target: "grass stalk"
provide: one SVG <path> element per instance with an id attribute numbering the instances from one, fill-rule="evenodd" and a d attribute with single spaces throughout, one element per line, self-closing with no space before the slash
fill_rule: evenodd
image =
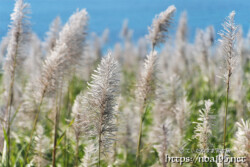
<path id="1" fill-rule="evenodd" d="M 7 140 L 8 138 L 7 151 L 7 155 L 6 166 L 9 167 L 10 163 L 9 164 L 10 158 L 10 147 L 11 143 L 10 139 L 10 135 L 11 127 L 10 129 L 11 115 L 11 108 L 13 101 L 13 91 L 14 79 L 14 75 L 11 80 L 11 82 L 8 98 L 7 113 L 8 117 L 7 126 L 7 138 L 8 136 Z"/>
<path id="2" fill-rule="evenodd" d="M 102 145 L 101 133 L 99 133 L 98 142 L 98 167 L 100 167 L 101 163 L 101 143 Z"/>
<path id="3" fill-rule="evenodd" d="M 141 148 L 141 141 L 142 135 L 143 131 L 142 133 L 143 129 L 142 131 L 143 125 L 143 117 L 144 113 L 141 117 L 140 125 L 139 134 L 137 147 L 136 160 L 136 166 L 139 167 L 141 166 L 140 156 Z"/>
<path id="4" fill-rule="evenodd" d="M 67 90 L 68 88 L 67 93 L 68 95 L 66 101 L 67 111 L 66 115 L 66 119 L 69 119 L 70 117 L 71 107 L 72 109 L 71 105 L 72 106 L 71 102 L 72 96 L 70 84 L 69 83 Z M 64 158 L 65 166 L 68 166 L 68 156 L 69 158 L 68 154 L 68 150 L 67 152 L 68 148 L 68 142 L 67 133 L 67 129 L 65 133 L 65 137 L 64 148 L 65 148 L 64 153 Z"/>
<path id="5" fill-rule="evenodd" d="M 139 134 L 137 147 L 136 158 L 136 166 L 139 167 L 141 166 L 141 150 L 142 142 L 143 128 L 143 124 L 145 119 L 146 113 L 148 110 L 148 106 L 145 107 L 142 107 L 141 111 L 142 110 L 144 111 L 141 116 L 140 125 Z M 146 100 L 143 102 L 145 103 L 144 106 L 145 106 L 146 102 Z"/>
<path id="6" fill-rule="evenodd" d="M 76 137 L 76 141 L 75 154 L 75 166 L 78 167 L 79 159 L 79 144 L 80 134 L 77 134 Z"/>
<path id="7" fill-rule="evenodd" d="M 114 149 L 113 160 L 112 160 L 114 164 L 116 162 L 117 152 L 117 136 L 116 139 L 114 143 L 114 148 L 113 146 Z"/>
<path id="8" fill-rule="evenodd" d="M 63 153 L 64 157 L 64 166 L 67 166 L 68 164 L 68 156 L 67 152 L 68 146 L 67 131 L 66 129 L 65 133 L 64 142 L 64 155 Z"/>
<path id="9" fill-rule="evenodd" d="M 13 89 L 15 80 L 15 72 L 17 63 L 16 60 L 17 62 L 17 57 L 19 45 L 19 42 L 17 42 L 17 44 L 15 48 L 14 60 L 13 69 L 11 72 L 11 81 L 9 90 L 8 95 L 7 112 L 7 118 L 8 116 L 7 125 L 7 134 L 8 140 L 7 151 L 7 155 L 6 166 L 9 167 L 10 165 L 10 147 L 11 143 L 10 139 L 10 135 L 11 127 L 10 129 L 11 123 L 11 107 L 13 103 L 13 99 L 14 95 Z M 16 41 L 19 41 L 19 35 L 17 35 L 17 37 Z"/>
<path id="10" fill-rule="evenodd" d="M 52 162 L 52 166 L 55 167 L 56 165 L 56 155 L 57 141 L 57 133 L 58 125 L 59 111 L 58 106 L 56 106 L 56 113 L 55 117 L 54 130 L 54 138 L 53 149 Z"/>
<path id="11" fill-rule="evenodd" d="M 140 156 L 141 152 L 142 139 L 143 131 L 143 124 L 147 110 L 147 98 L 145 97 L 143 101 L 143 104 L 140 110 L 140 113 L 143 113 L 141 114 L 140 123 L 139 134 L 137 147 L 136 158 L 136 166 L 139 167 L 141 166 L 141 156 L 140 158 L 141 154 Z M 155 47 L 154 43 L 153 45 L 152 43 L 152 54 L 153 54 Z"/>
<path id="12" fill-rule="evenodd" d="M 52 166 L 55 167 L 56 167 L 56 158 L 57 144 L 57 140 L 58 134 L 57 134 L 59 122 L 61 106 L 62 92 L 62 87 L 61 85 L 59 92 L 60 90 L 59 95 L 60 96 L 56 96 L 56 111 L 55 115 L 54 128 L 54 140 L 53 149 L 52 162 Z"/>
<path id="13" fill-rule="evenodd" d="M 38 107 L 36 112 L 35 119 L 33 123 L 32 130 L 30 136 L 30 141 L 27 147 L 27 149 L 25 153 L 25 160 L 24 165 L 26 165 L 28 161 L 27 160 L 30 148 L 32 143 L 34 132 L 35 132 L 38 121 L 39 115 L 41 110 L 41 106 L 42 106 L 45 93 L 45 91 L 43 91 L 41 99 Z"/>
<path id="14" fill-rule="evenodd" d="M 225 111 L 224 126 L 224 130 L 223 145 L 223 150 L 224 148 L 223 153 L 223 167 L 224 167 L 224 159 L 225 155 L 226 143 L 227 127 L 227 122 L 228 106 L 228 101 L 230 86 L 230 80 L 231 72 L 232 71 L 228 70 L 227 83 L 226 96 L 225 107 Z"/>
<path id="15" fill-rule="evenodd" d="M 79 147 L 78 149 L 79 145 L 79 137 L 76 137 L 76 146 L 75 150 L 76 148 L 75 159 L 75 166 L 78 167 L 79 155 Z"/>

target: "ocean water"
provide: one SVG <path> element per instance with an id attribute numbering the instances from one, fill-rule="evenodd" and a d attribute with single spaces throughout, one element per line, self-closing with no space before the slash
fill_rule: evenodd
<path id="1" fill-rule="evenodd" d="M 186 11 L 188 15 L 189 37 L 190 41 L 193 41 L 196 30 L 199 28 L 203 29 L 210 25 L 214 25 L 216 32 L 217 32 L 222 28 L 221 24 L 226 16 L 234 9 L 236 12 L 236 23 L 241 24 L 246 35 L 248 31 L 250 23 L 250 0 L 27 0 L 25 1 L 31 4 L 31 13 L 30 15 L 32 24 L 31 24 L 33 31 L 37 33 L 40 38 L 44 39 L 45 32 L 48 31 L 49 25 L 56 16 L 60 16 L 64 24 L 71 14 L 75 12 L 78 9 L 86 8 L 90 16 L 89 27 L 89 32 L 96 32 L 99 36 L 107 27 L 110 31 L 109 45 L 111 45 L 120 40 L 119 35 L 124 20 L 128 19 L 130 28 L 134 30 L 133 37 L 134 41 L 147 34 L 148 28 L 151 24 L 152 20 L 155 16 L 157 14 L 164 10 L 170 5 L 174 4 L 176 6 L 177 10 L 171 33 L 174 34 L 180 15 L 183 11 Z M 14 0 L 0 0 L 0 39 L 5 36 L 8 30 L 8 26 L 10 23 L 10 15 L 13 9 L 14 4 Z"/>

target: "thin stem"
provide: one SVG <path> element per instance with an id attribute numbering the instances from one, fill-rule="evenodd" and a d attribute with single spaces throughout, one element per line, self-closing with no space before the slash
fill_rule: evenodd
<path id="1" fill-rule="evenodd" d="M 146 101 L 144 98 L 144 105 L 142 105 L 146 107 L 142 107 L 141 111 L 142 109 L 143 111 L 141 117 L 140 125 L 139 134 L 137 147 L 136 160 L 136 166 L 139 167 L 141 166 L 140 162 L 141 163 L 140 159 L 141 160 L 140 156 L 141 150 L 142 141 L 143 129 L 143 123 L 145 119 L 148 106 L 146 105 Z"/>
<path id="2" fill-rule="evenodd" d="M 38 121 L 39 116 L 41 109 L 41 105 L 42 105 L 45 93 L 45 92 L 44 90 L 38 107 L 37 110 L 35 117 L 34 123 L 33 124 L 31 133 L 30 137 L 30 141 L 27 147 L 27 149 L 25 154 L 25 158 L 24 167 L 27 163 L 27 160 L 29 151 L 32 143 L 33 137 Z"/>
<path id="3" fill-rule="evenodd" d="M 72 106 L 71 102 L 72 100 L 72 93 L 70 85 L 70 82 L 67 89 L 67 94 L 68 94 L 67 98 L 66 103 L 67 108 L 66 119 L 70 119 L 71 107 L 72 109 L 71 105 Z M 68 150 L 67 152 L 68 148 L 68 142 L 67 133 L 67 129 L 65 132 L 65 136 L 64 149 L 65 147 L 64 156 L 65 166 L 68 166 L 68 157 L 69 159 Z"/>
<path id="4" fill-rule="evenodd" d="M 23 103 L 20 103 L 12 117 L 10 122 L 10 126 L 11 126 L 16 116 L 20 110 L 21 107 Z"/>
<path id="5" fill-rule="evenodd" d="M 113 146 L 114 150 L 113 159 L 113 163 L 117 162 L 116 161 L 117 151 L 117 135 L 116 138 L 114 142 L 114 148 Z"/>
<path id="6" fill-rule="evenodd" d="M 165 154 L 166 156 L 167 146 L 167 142 L 166 144 L 167 140 L 167 136 L 166 132 L 167 134 L 167 130 L 165 126 L 166 125 L 163 125 L 162 130 L 163 130 L 164 138 L 163 144 L 162 159 L 162 163 L 163 167 L 164 167 L 168 166 L 166 164 L 166 157 Z"/>
<path id="7" fill-rule="evenodd" d="M 103 126 L 103 120 L 105 107 L 103 106 L 106 106 L 102 104 L 101 106 L 102 106 L 101 110 L 100 114 L 101 112 L 101 117 L 99 125 L 98 144 L 99 147 L 98 152 L 98 167 L 102 166 L 101 165 L 101 154 L 102 140 L 103 128 L 102 124 Z"/>
<path id="8" fill-rule="evenodd" d="M 224 131 L 223 146 L 223 150 L 224 148 L 223 153 L 223 167 L 224 167 L 224 158 L 225 154 L 226 142 L 226 138 L 227 122 L 228 106 L 228 101 L 230 86 L 230 79 L 231 73 L 229 69 L 228 73 L 227 82 L 227 92 L 226 96 L 225 111 L 224 126 Z"/>
<path id="9" fill-rule="evenodd" d="M 57 137 L 58 137 L 57 133 L 59 121 L 60 116 L 60 112 L 61 108 L 60 109 L 61 103 L 62 91 L 62 87 L 60 87 L 59 98 L 57 95 L 56 98 L 56 109 L 54 125 L 54 141 L 52 162 L 53 167 L 57 166 L 56 165 L 56 159 L 57 143 Z"/>
<path id="10" fill-rule="evenodd" d="M 56 108 L 55 122 L 54 125 L 54 139 L 53 154 L 53 162 L 52 160 L 53 167 L 57 166 L 56 165 L 56 154 L 57 140 L 57 133 L 58 123 L 59 111 L 57 110 L 59 110 L 57 106 Z"/>
<path id="11" fill-rule="evenodd" d="M 75 166 L 78 167 L 78 163 L 79 159 L 78 161 L 79 157 L 79 147 L 78 149 L 79 145 L 79 138 L 77 135 L 76 140 L 76 146 L 75 150 L 76 148 L 75 161 Z"/>
<path id="12" fill-rule="evenodd" d="M 101 146 L 102 142 L 101 137 L 101 133 L 99 133 L 99 137 L 98 146 L 99 144 L 98 153 L 98 167 L 100 167 L 101 161 Z"/>
<path id="13" fill-rule="evenodd" d="M 8 97 L 7 112 L 8 119 L 7 124 L 7 135 L 8 139 L 7 152 L 7 159 L 6 163 L 7 167 L 9 167 L 10 163 L 9 165 L 10 157 L 10 147 L 11 143 L 10 139 L 10 135 L 11 127 L 10 129 L 11 123 L 11 107 L 13 103 L 14 92 L 13 91 L 14 84 L 15 78 L 15 72 L 17 63 L 16 60 L 17 62 L 17 57 L 19 45 L 19 38 L 20 34 L 18 32 L 16 35 L 16 38 L 17 36 L 16 41 L 17 44 L 15 50 L 14 59 L 13 70 L 11 72 L 11 81 L 9 91 Z"/>
<path id="14" fill-rule="evenodd" d="M 67 161 L 68 157 L 67 152 L 68 147 L 67 144 L 68 146 L 67 139 L 67 129 L 65 132 L 64 145 L 64 166 L 67 166 Z"/>
<path id="15" fill-rule="evenodd" d="M 141 143 L 142 132 L 143 120 L 143 114 L 141 117 L 140 126 L 139 135 L 137 147 L 136 160 L 136 166 L 139 167 L 140 165 L 140 157 Z"/>
<path id="16" fill-rule="evenodd" d="M 7 109 L 8 118 L 7 125 L 7 135 L 8 139 L 7 150 L 7 159 L 6 164 L 7 162 L 6 166 L 9 167 L 10 163 L 9 165 L 10 157 L 10 143 L 11 145 L 10 138 L 10 133 L 11 127 L 10 129 L 11 115 L 11 108 L 13 101 L 13 91 L 14 79 L 14 75 L 11 80 L 11 84 L 9 92 L 9 95 Z"/>
<path id="17" fill-rule="evenodd" d="M 141 166 L 140 157 L 141 147 L 141 143 L 143 131 L 143 124 L 147 109 L 147 105 L 146 107 L 147 101 L 147 97 L 145 97 L 143 103 L 143 104 L 140 110 L 140 113 L 142 113 L 141 115 L 139 134 L 137 147 L 136 160 L 136 166 L 139 167 Z M 152 44 L 152 55 L 153 53 L 155 48 L 155 44 Z"/>

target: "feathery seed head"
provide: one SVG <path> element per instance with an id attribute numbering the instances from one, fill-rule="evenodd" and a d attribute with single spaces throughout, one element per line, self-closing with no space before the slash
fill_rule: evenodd
<path id="1" fill-rule="evenodd" d="M 128 24 L 128 20 L 124 20 L 121 32 L 120 33 L 121 38 L 123 38 L 126 42 L 130 41 L 133 34 L 133 31 L 129 29 Z"/>
<path id="2" fill-rule="evenodd" d="M 184 94 L 183 92 L 182 83 L 179 76 L 175 74 L 173 74 L 173 75 L 169 77 L 169 79 L 166 84 L 168 86 L 158 86 L 156 92 L 156 96 L 155 113 L 155 118 L 157 118 L 157 122 L 162 122 L 166 120 L 166 118 L 173 117 L 174 117 L 175 112 L 174 114 L 173 112 L 176 108 L 177 103 L 180 101 Z"/>
<path id="3" fill-rule="evenodd" d="M 88 127 L 90 123 L 89 116 L 85 107 L 86 104 L 84 104 L 85 100 L 84 94 L 82 93 L 80 93 L 76 98 L 74 102 L 74 104 L 72 108 L 72 118 L 74 118 L 73 128 L 75 133 L 76 137 L 77 138 L 81 137 L 82 133 L 86 133 L 87 134 L 89 129 L 88 128 Z"/>
<path id="4" fill-rule="evenodd" d="M 205 106 L 204 110 L 200 110 L 199 112 L 200 114 L 198 120 L 198 122 L 193 122 L 196 124 L 195 133 L 194 137 L 198 139 L 199 143 L 199 147 L 204 150 L 208 148 L 209 141 L 209 137 L 210 137 L 212 133 L 211 126 L 211 122 L 213 118 L 210 114 L 211 110 L 211 107 L 213 104 L 214 103 L 209 100 L 206 100 L 205 102 Z"/>
<path id="5" fill-rule="evenodd" d="M 22 23 L 19 21 L 21 21 L 28 16 L 26 16 L 27 12 L 27 9 L 30 5 L 26 3 L 25 4 L 23 0 L 17 0 L 15 4 L 14 11 L 15 12 L 11 14 L 11 19 L 13 22 L 12 21 L 12 26 L 21 26 L 18 24 Z"/>
<path id="6" fill-rule="evenodd" d="M 84 155 L 84 156 L 81 161 L 82 161 L 82 164 L 80 164 L 80 167 L 90 167 L 95 165 L 97 161 L 97 159 L 95 154 L 97 153 L 97 150 L 94 144 L 93 143 L 89 143 L 84 149 L 85 154 Z"/>
<path id="7" fill-rule="evenodd" d="M 177 103 L 175 107 L 174 113 L 175 113 L 176 120 L 177 124 L 181 131 L 183 131 L 185 128 L 186 121 L 190 113 L 189 110 L 190 112 L 190 104 L 187 100 L 187 97 L 183 96 L 185 97 L 181 97 L 181 98 Z"/>
<path id="8" fill-rule="evenodd" d="M 4 83 L 5 91 L 3 95 L 7 97 L 10 93 L 14 93 L 12 89 L 16 87 L 15 83 L 15 87 L 11 88 L 11 84 L 9 83 L 14 82 L 16 75 L 17 77 L 16 73 L 23 68 L 19 68 L 23 63 L 25 59 L 27 54 L 26 51 L 28 50 L 26 47 L 26 43 L 27 45 L 29 35 L 28 34 L 28 22 L 26 19 L 28 4 L 24 3 L 23 0 L 17 0 L 14 8 L 14 12 L 11 14 L 11 18 L 12 22 L 8 34 L 8 41 L 6 53 L 6 58 L 3 66 L 4 72 Z"/>
<path id="9" fill-rule="evenodd" d="M 62 77 L 64 73 L 66 67 L 65 64 L 67 61 L 65 50 L 67 50 L 67 46 L 64 44 L 61 45 L 56 47 L 54 51 L 52 51 L 50 56 L 48 56 L 43 65 L 41 76 L 38 82 L 40 83 L 37 85 L 39 89 L 38 94 L 37 98 L 38 96 L 40 100 L 43 96 L 53 96 L 58 87 L 61 85 Z"/>
<path id="10" fill-rule="evenodd" d="M 90 135 L 97 137 L 99 136 L 99 140 L 101 140 L 101 147 L 102 152 L 107 152 L 111 146 L 114 140 L 115 133 L 117 129 L 115 122 L 115 111 L 114 109 L 116 101 L 116 98 L 118 94 L 119 81 L 119 77 L 118 62 L 114 60 L 110 53 L 105 57 L 104 57 L 92 76 L 92 80 L 89 84 L 89 91 L 86 96 L 86 100 L 85 104 L 86 109 L 89 114 L 91 122 L 92 121 L 91 125 L 93 128 Z"/>
<path id="11" fill-rule="evenodd" d="M 205 103 L 205 109 L 207 112 L 210 111 L 211 107 L 213 104 L 213 102 L 209 99 L 210 100 L 206 100 Z"/>
<path id="12" fill-rule="evenodd" d="M 8 45 L 9 43 L 9 37 L 8 36 L 3 38 L 2 39 L 2 40 L 0 44 L 0 62 L 1 68 L 3 64 L 2 65 L 3 61 L 3 60 L 6 54 Z"/>
<path id="13" fill-rule="evenodd" d="M 165 11 L 160 13 L 159 15 L 155 17 L 151 26 L 149 29 L 149 34 L 148 36 L 152 43 L 153 48 L 157 45 L 161 43 L 165 42 L 166 33 L 168 33 L 169 29 L 174 13 L 176 10 L 176 9 L 174 5 L 170 6 Z"/>
<path id="14" fill-rule="evenodd" d="M 45 48 L 48 54 L 54 47 L 55 47 L 57 39 L 58 39 L 60 30 L 61 30 L 61 21 L 60 17 L 56 17 L 54 21 L 53 19 L 52 25 L 51 23 L 49 32 L 46 33 L 47 36 L 45 40 Z"/>
<path id="15" fill-rule="evenodd" d="M 42 126 L 40 124 L 37 128 L 37 136 L 35 136 L 35 143 L 34 156 L 32 157 L 31 164 L 35 165 L 39 167 L 46 166 L 48 164 L 48 160 L 46 160 L 45 156 L 47 149 L 43 146 L 47 145 L 48 146 L 50 141 L 49 138 L 47 138 L 44 134 L 44 130 Z"/>
<path id="16" fill-rule="evenodd" d="M 178 27 L 176 35 L 176 39 L 179 45 L 180 44 L 181 44 L 187 40 L 187 29 L 188 31 L 187 24 L 187 14 L 188 13 L 184 12 L 181 14 L 181 18 L 180 18 Z"/>
<path id="17" fill-rule="evenodd" d="M 155 147 L 159 155 L 160 161 L 163 164 L 165 160 L 165 156 L 169 153 L 169 150 L 172 146 L 173 138 L 171 130 L 172 128 L 171 126 L 173 122 L 172 121 L 171 119 L 166 119 L 164 123 L 162 124 L 158 124 L 158 126 L 154 128 L 153 142 L 155 143 L 154 147 Z"/>
<path id="18" fill-rule="evenodd" d="M 85 32 L 87 24 L 87 13 L 85 9 L 77 12 L 71 16 L 69 20 L 60 33 L 54 49 L 51 53 L 46 59 L 43 67 L 41 76 L 39 80 L 39 93 L 40 93 L 38 97 L 42 97 L 44 95 L 53 95 L 57 89 L 61 84 L 63 75 L 70 70 L 71 66 L 76 64 L 79 60 L 82 54 L 83 44 L 86 36 L 86 32 Z"/>
<path id="19" fill-rule="evenodd" d="M 230 19 L 234 20 L 235 14 L 236 14 L 235 11 L 232 11 L 229 16 Z"/>
<path id="20" fill-rule="evenodd" d="M 155 51 L 149 54 L 145 60 L 144 64 L 144 68 L 142 72 L 141 77 L 137 86 L 136 95 L 138 102 L 140 105 L 141 106 L 147 102 L 155 93 L 155 89 L 156 73 L 156 68 L 157 52 Z"/>
<path id="21" fill-rule="evenodd" d="M 12 22 L 10 27 L 9 36 L 9 43 L 7 49 L 7 53 L 5 62 L 4 67 L 5 71 L 9 72 L 11 74 L 15 73 L 14 72 L 15 66 L 22 63 L 21 62 L 25 59 L 24 53 L 23 55 L 24 50 L 23 46 L 27 43 L 28 39 L 28 34 L 27 36 L 28 29 L 27 24 L 28 26 L 28 21 L 26 20 L 27 16 L 27 9 L 29 6 L 29 4 L 23 2 L 23 0 L 17 0 L 14 8 L 14 12 L 11 14 L 11 18 Z"/>
<path id="22" fill-rule="evenodd" d="M 212 46 L 214 44 L 215 36 L 215 32 L 213 31 L 215 31 L 213 26 L 210 26 L 206 28 L 206 32 L 205 37 L 207 42 L 206 43 L 208 47 Z"/>
<path id="23" fill-rule="evenodd" d="M 233 149 L 236 155 L 240 157 L 246 157 L 246 163 L 242 164 L 242 166 L 246 167 L 250 165 L 250 122 L 248 121 L 244 121 L 242 118 L 241 122 L 237 122 L 237 125 L 238 129 L 236 133 L 235 138 L 233 141 L 233 145 L 234 143 Z"/>
<path id="24" fill-rule="evenodd" d="M 67 46 L 67 56 L 69 56 L 70 57 L 69 62 L 70 60 L 72 64 L 78 63 L 79 59 L 82 54 L 83 50 L 83 45 L 86 37 L 86 33 L 88 22 L 88 14 L 86 10 L 84 9 L 82 10 L 77 12 L 71 16 L 66 24 L 63 28 L 59 35 L 59 39 L 56 44 L 59 45 L 63 44 L 64 42 Z"/>
<path id="25" fill-rule="evenodd" d="M 25 69 L 24 67 L 24 72 L 29 75 L 31 79 L 35 78 L 40 75 L 41 70 L 43 53 L 42 51 L 41 42 L 37 35 L 35 33 L 31 33 L 33 34 L 30 34 L 30 40 L 29 45 L 31 46 L 29 51 L 29 55 L 26 59 L 24 63 L 23 62 Z"/>
<path id="26" fill-rule="evenodd" d="M 227 73 L 225 73 L 224 77 L 226 78 L 231 76 L 235 65 L 236 65 L 237 61 L 237 51 L 235 47 L 236 37 L 237 39 L 238 33 L 238 25 L 235 24 L 234 19 L 235 13 L 233 10 L 228 17 L 227 16 L 226 20 L 222 26 L 225 29 L 218 33 L 221 37 L 222 38 L 218 41 L 221 42 L 222 46 L 225 56 Z"/>

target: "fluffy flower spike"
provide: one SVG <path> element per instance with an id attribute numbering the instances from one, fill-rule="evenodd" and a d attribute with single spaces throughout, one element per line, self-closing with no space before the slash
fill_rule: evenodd
<path id="1" fill-rule="evenodd" d="M 205 103 L 205 107 L 204 109 L 199 111 L 200 115 L 199 114 L 198 122 L 193 122 L 197 125 L 195 129 L 195 135 L 194 137 L 198 139 L 199 143 L 199 147 L 204 150 L 206 150 L 209 146 L 208 147 L 209 141 L 209 137 L 210 137 L 212 133 L 211 126 L 212 116 L 210 115 L 211 109 L 211 107 L 213 104 L 214 103 L 209 100 L 206 100 Z"/>
<path id="2" fill-rule="evenodd" d="M 161 13 L 157 16 L 155 18 L 150 28 L 149 29 L 149 39 L 151 40 L 153 48 L 157 45 L 161 43 L 165 42 L 166 33 L 170 30 L 169 29 L 174 13 L 176 10 L 175 6 L 173 5 L 171 6 L 169 6 L 165 11 Z"/>
<path id="3" fill-rule="evenodd" d="M 219 41 L 222 45 L 223 50 L 225 55 L 226 67 L 227 71 L 224 75 L 225 80 L 227 81 L 227 78 L 230 78 L 232 74 L 232 72 L 237 62 L 237 54 L 235 46 L 236 39 L 238 34 L 238 25 L 235 24 L 234 19 L 235 15 L 235 11 L 232 11 L 228 17 L 227 17 L 225 22 L 222 25 L 224 29 L 218 34 L 222 37 L 221 38 Z"/>
<path id="4" fill-rule="evenodd" d="M 86 100 L 84 104 L 89 114 L 90 120 L 92 121 L 91 125 L 94 127 L 90 133 L 91 136 L 96 137 L 99 146 L 99 150 L 103 153 L 107 152 L 112 145 L 117 128 L 115 122 L 115 110 L 114 108 L 116 104 L 116 98 L 118 94 L 119 88 L 118 90 L 119 84 L 119 77 L 118 62 L 114 60 L 110 53 L 105 57 L 104 57 L 95 72 L 92 76 L 92 82 L 89 83 L 89 91 L 86 96 Z"/>

